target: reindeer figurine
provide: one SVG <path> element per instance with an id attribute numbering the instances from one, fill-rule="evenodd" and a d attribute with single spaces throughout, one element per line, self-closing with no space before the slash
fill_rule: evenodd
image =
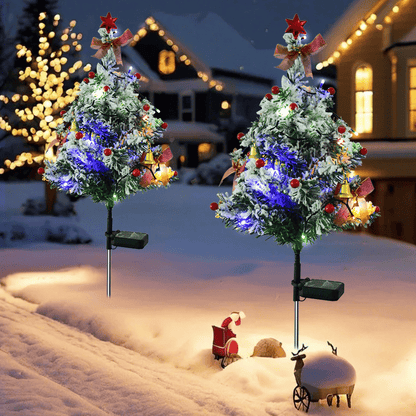
<path id="1" fill-rule="evenodd" d="M 293 392 L 293 398 L 295 409 L 307 412 L 309 411 L 310 402 L 316 402 L 325 399 L 330 407 L 332 403 L 334 395 L 337 399 L 337 407 L 340 407 L 340 395 L 345 394 L 347 399 L 348 407 L 351 407 L 351 396 L 355 385 L 356 375 L 355 370 L 349 362 L 342 358 L 338 357 L 337 350 L 332 344 L 328 342 L 332 349 L 332 353 L 325 352 L 312 354 L 304 361 L 306 354 L 299 354 L 307 348 L 303 344 L 301 349 L 292 354 L 291 360 L 296 362 L 294 372 L 297 385 Z"/>

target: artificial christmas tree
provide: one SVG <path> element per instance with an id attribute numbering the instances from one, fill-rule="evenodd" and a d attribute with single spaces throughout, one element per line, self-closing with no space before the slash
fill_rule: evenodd
<path id="1" fill-rule="evenodd" d="M 74 195 L 91 196 L 94 202 L 101 202 L 106 205 L 108 212 L 107 230 L 108 270 L 108 296 L 110 296 L 111 256 L 112 245 L 136 248 L 143 248 L 147 241 L 147 234 L 125 232 L 116 234 L 112 229 L 112 209 L 115 203 L 124 199 L 137 192 L 168 185 L 174 178 L 175 172 L 165 165 L 173 156 L 168 146 L 154 146 L 154 142 L 162 138 L 162 133 L 169 126 L 156 116 L 157 111 L 149 101 L 141 96 L 139 92 L 140 73 L 133 74 L 130 69 L 127 73 L 119 72 L 117 65 L 122 63 L 120 48 L 130 42 L 134 38 L 128 29 L 119 37 L 115 37 L 115 19 L 108 13 L 106 17 L 101 17 L 102 23 L 99 32 L 101 39 L 93 38 L 91 47 L 97 50 L 95 57 L 101 59 L 96 72 L 90 71 L 81 84 L 77 98 L 63 115 L 63 123 L 57 127 L 58 139 L 53 143 L 58 145 L 58 155 L 55 162 L 46 161 L 44 177 L 51 185 Z"/>
<path id="2" fill-rule="evenodd" d="M 342 119 L 331 111 L 333 104 L 332 97 L 335 91 L 332 87 L 327 90 L 306 85 L 305 76 L 312 77 L 310 56 L 326 45 L 320 34 L 309 44 L 303 45 L 298 33 L 306 33 L 302 26 L 307 22 L 301 21 L 296 14 L 294 20 L 286 19 L 289 25 L 284 36 L 287 46 L 277 45 L 275 56 L 283 60 L 278 67 L 288 71 L 282 78 L 282 87 L 274 86 L 261 102 L 257 120 L 253 122 L 247 133 L 239 133 L 240 148 L 231 153 L 232 166 L 223 177 L 236 173 L 232 194 L 218 194 L 220 202 L 211 204 L 211 209 L 216 211 L 216 217 L 222 219 L 226 225 L 242 232 L 273 237 L 278 244 L 291 246 L 295 254 L 294 292 L 295 310 L 295 348 L 298 349 L 298 301 L 306 282 L 300 279 L 300 253 L 303 247 L 325 234 L 359 226 L 368 227 L 378 215 L 378 209 L 364 199 L 373 189 L 370 178 L 362 182 L 358 176 L 354 176 L 353 171 L 361 162 L 367 152 L 359 143 L 351 140 L 353 131 Z M 329 300 L 335 300 L 344 293 L 342 284 L 330 288 L 325 292 L 312 281 L 307 284 L 312 297 Z"/>

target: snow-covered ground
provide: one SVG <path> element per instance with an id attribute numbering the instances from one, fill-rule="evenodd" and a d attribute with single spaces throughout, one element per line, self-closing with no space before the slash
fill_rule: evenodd
<path id="1" fill-rule="evenodd" d="M 199 187 L 175 184 L 169 188 L 138 194 L 113 209 L 115 229 L 149 233 L 149 243 L 143 250 L 119 249 L 113 250 L 113 273 L 112 298 L 106 298 L 105 207 L 82 198 L 76 205 L 77 217 L 70 219 L 95 239 L 91 245 L 64 245 L 39 241 L 34 232 L 24 241 L 8 241 L 0 251 L 0 415 L 56 416 L 63 415 L 237 415 L 300 415 L 293 405 L 292 393 L 296 384 L 290 357 L 293 350 L 293 304 L 292 300 L 293 254 L 290 249 L 278 246 L 272 241 L 241 234 L 225 228 L 208 206 L 216 199 L 217 187 Z M 336 280 L 345 282 L 345 293 L 338 302 L 307 300 L 300 304 L 300 342 L 308 346 L 306 355 L 323 350 L 329 351 L 327 340 L 339 349 L 337 354 L 355 366 L 357 377 L 350 410 L 343 395 L 340 408 L 328 407 L 326 401 L 311 404 L 309 415 L 411 416 L 416 414 L 416 276 L 416 246 L 366 235 L 344 233 L 329 236 L 301 252 L 302 277 Z M 231 312 L 243 310 L 246 316 L 236 334 L 242 359 L 222 369 L 211 353 L 213 325 L 219 325 Z M 19 208 L 26 199 L 43 195 L 43 183 L 0 183 L 0 220 L 20 223 L 28 228 L 30 221 L 42 223 L 38 218 L 20 217 Z M 250 357 L 257 342 L 270 336 L 281 341 L 287 358 Z"/>

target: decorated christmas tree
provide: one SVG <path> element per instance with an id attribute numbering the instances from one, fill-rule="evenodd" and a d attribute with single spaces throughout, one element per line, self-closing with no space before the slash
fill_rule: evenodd
<path id="1" fill-rule="evenodd" d="M 128 44 L 134 38 L 128 29 L 119 37 L 115 36 L 117 25 L 109 12 L 106 17 L 101 17 L 102 21 L 99 31 L 101 39 L 93 38 L 91 47 L 98 50 L 93 56 L 100 59 L 95 73 L 91 71 L 81 84 L 77 98 L 66 111 L 62 111 L 63 121 L 57 128 L 58 137 L 54 142 L 58 147 L 56 162 L 46 161 L 45 170 L 41 172 L 51 185 L 74 195 L 91 196 L 94 202 L 103 202 L 108 209 L 107 242 L 107 249 L 111 250 L 114 238 L 111 211 L 115 203 L 124 199 L 137 192 L 168 185 L 176 174 L 166 163 L 173 157 L 169 147 L 153 144 L 162 138 L 162 134 L 168 125 L 156 116 L 157 111 L 150 102 L 139 94 L 140 73 L 120 72 L 117 66 L 122 64 L 121 55 L 121 47 Z"/>
<path id="2" fill-rule="evenodd" d="M 223 177 L 236 173 L 232 194 L 218 194 L 220 202 L 211 204 L 211 209 L 216 211 L 216 216 L 224 221 L 226 226 L 242 232 L 273 237 L 278 244 L 291 246 L 295 254 L 294 300 L 297 307 L 302 283 L 300 279 L 300 252 L 304 246 L 329 233 L 359 226 L 368 227 L 379 214 L 379 209 L 364 199 L 374 189 L 369 178 L 362 182 L 359 176 L 354 175 L 354 169 L 361 164 L 367 152 L 358 142 L 351 140 L 354 132 L 341 117 L 332 112 L 334 88 L 325 89 L 306 85 L 305 75 L 312 78 L 310 56 L 326 45 L 320 34 L 309 44 L 303 45 L 301 34 L 306 34 L 303 26 L 307 21 L 300 21 L 296 14 L 294 19 L 286 19 L 289 26 L 283 36 L 288 46 L 276 45 L 275 57 L 283 59 L 278 68 L 288 71 L 281 80 L 281 87 L 274 86 L 261 102 L 257 120 L 253 122 L 247 133 L 239 133 L 240 147 L 231 153 L 232 166 Z"/>

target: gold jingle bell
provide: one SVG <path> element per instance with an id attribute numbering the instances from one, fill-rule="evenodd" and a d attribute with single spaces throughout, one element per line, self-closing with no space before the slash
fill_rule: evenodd
<path id="1" fill-rule="evenodd" d="M 75 120 L 73 120 L 71 124 L 71 127 L 70 131 L 73 132 L 77 132 L 77 124 Z"/>
<path id="2" fill-rule="evenodd" d="M 349 184 L 347 180 L 345 179 L 341 186 L 341 188 L 340 192 L 336 196 L 340 198 L 352 198 L 353 196 L 351 193 Z"/>
<path id="3" fill-rule="evenodd" d="M 251 159 L 255 159 L 256 160 L 260 158 L 261 158 L 260 154 L 258 153 L 257 148 L 255 145 L 252 145 L 250 150 L 250 154 L 249 158 Z"/>
<path id="4" fill-rule="evenodd" d="M 146 153 L 145 160 L 144 158 L 143 164 L 148 165 L 153 165 L 155 162 L 153 154 L 151 150 L 149 149 Z"/>

